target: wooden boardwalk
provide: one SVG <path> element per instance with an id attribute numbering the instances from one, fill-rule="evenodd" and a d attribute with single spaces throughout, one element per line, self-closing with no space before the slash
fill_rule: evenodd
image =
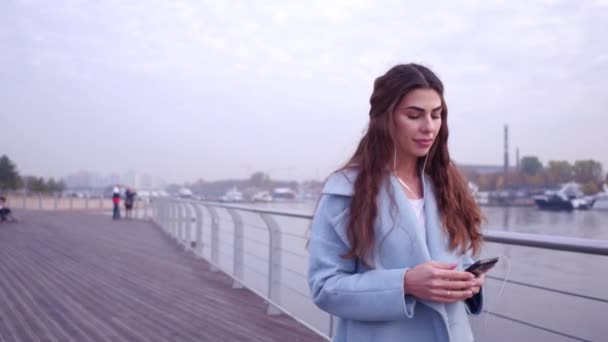
<path id="1" fill-rule="evenodd" d="M 0 342 L 19 341 L 72 341 L 76 342 L 101 341 L 321 341 L 320 337 L 288 316 L 265 316 L 265 302 L 248 290 L 231 288 L 232 280 L 222 273 L 211 271 L 209 264 L 184 251 L 150 223 L 138 221 L 124 221 L 114 222 L 107 216 L 98 214 L 53 212 L 27 212 L 18 214 L 22 222 L 15 224 L 0 224 Z"/>

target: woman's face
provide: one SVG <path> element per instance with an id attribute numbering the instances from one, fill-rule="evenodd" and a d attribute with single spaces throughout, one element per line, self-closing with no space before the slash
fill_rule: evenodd
<path id="1" fill-rule="evenodd" d="M 442 121 L 441 115 L 442 109 L 442 103 L 440 95 L 434 89 L 426 88 L 421 88 L 408 92 L 396 106 L 393 117 L 394 121 L 394 130 L 397 147 L 397 152 L 401 158 L 416 157 L 422 157 L 427 155 L 439 132 Z"/>

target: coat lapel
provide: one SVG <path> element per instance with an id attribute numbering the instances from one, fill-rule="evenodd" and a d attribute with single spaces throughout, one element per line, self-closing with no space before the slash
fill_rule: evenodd
<path id="1" fill-rule="evenodd" d="M 431 256 L 426 246 L 427 245 L 423 238 L 418 232 L 416 228 L 417 222 L 414 210 L 413 209 L 395 176 L 392 173 L 389 177 L 391 190 L 392 190 L 397 207 L 398 212 L 397 219 L 397 223 L 400 229 L 403 229 L 413 242 L 413 247 L 415 251 L 414 256 L 416 257 L 415 264 L 419 264 L 431 260 Z"/>

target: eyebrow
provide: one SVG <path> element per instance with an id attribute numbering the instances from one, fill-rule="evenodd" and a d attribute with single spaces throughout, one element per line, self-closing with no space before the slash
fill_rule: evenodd
<path id="1" fill-rule="evenodd" d="M 421 112 L 425 112 L 425 110 L 423 108 L 415 106 L 409 106 L 404 109 L 408 110 L 406 109 L 412 109 Z M 438 110 L 442 109 L 442 106 L 440 106 L 438 107 L 433 109 L 432 112 L 438 111 Z"/>

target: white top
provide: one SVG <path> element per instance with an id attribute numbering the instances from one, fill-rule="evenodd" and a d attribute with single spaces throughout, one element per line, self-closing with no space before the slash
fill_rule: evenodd
<path id="1" fill-rule="evenodd" d="M 423 241 L 426 241 L 425 217 L 424 212 L 424 198 L 418 199 L 412 199 L 408 198 L 409 203 L 411 204 L 416 216 L 417 221 L 417 225 L 416 230 L 421 237 Z"/>

